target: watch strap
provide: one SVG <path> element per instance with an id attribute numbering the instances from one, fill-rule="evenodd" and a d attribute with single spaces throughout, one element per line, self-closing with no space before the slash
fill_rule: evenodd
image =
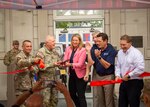
<path id="1" fill-rule="evenodd" d="M 101 60 L 101 56 L 99 56 L 98 59 Z"/>

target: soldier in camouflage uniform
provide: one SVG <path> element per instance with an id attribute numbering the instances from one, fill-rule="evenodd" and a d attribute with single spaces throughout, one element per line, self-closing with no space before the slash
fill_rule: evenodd
<path id="1" fill-rule="evenodd" d="M 146 107 L 150 107 L 150 78 L 148 77 L 149 78 L 145 78 L 144 81 L 144 86 L 142 91 L 141 98 L 144 103 Z"/>
<path id="2" fill-rule="evenodd" d="M 7 67 L 7 71 L 11 71 L 15 70 L 15 66 L 14 61 L 15 61 L 15 57 L 21 50 L 19 48 L 19 41 L 18 40 L 14 40 L 12 44 L 12 46 L 13 48 L 5 54 L 3 62 L 4 62 L 4 63 Z M 10 107 L 11 105 L 15 100 L 14 101 L 15 97 L 15 94 L 13 86 L 14 88 L 14 75 L 7 75 L 7 81 L 10 81 L 8 82 L 7 83 L 7 95 L 8 93 L 7 98 L 7 106 Z"/>
<path id="3" fill-rule="evenodd" d="M 54 48 L 55 48 L 55 40 L 53 36 L 47 36 L 46 38 L 45 45 L 40 49 L 39 50 L 37 53 L 36 57 L 38 57 L 42 59 L 43 59 L 43 60 L 45 64 L 45 68 L 41 69 L 40 69 L 39 73 L 39 77 L 44 79 L 47 80 L 54 80 L 56 79 L 55 74 L 55 72 L 58 65 L 59 67 L 59 64 L 57 63 L 60 59 L 59 55 Z M 58 102 L 57 95 L 58 97 L 58 93 L 56 89 L 51 87 L 50 87 L 48 88 L 47 88 L 43 90 L 42 91 L 43 96 L 44 98 L 43 103 L 44 107 L 56 107 Z"/>
<path id="4" fill-rule="evenodd" d="M 13 49 L 12 49 L 5 54 L 4 59 L 4 64 L 7 66 L 11 65 L 11 64 L 14 60 L 16 55 L 21 51 L 19 48 L 19 41 L 15 40 L 14 40 L 12 45 L 13 47 Z"/>
<path id="5" fill-rule="evenodd" d="M 20 52 L 16 57 L 16 70 L 26 69 L 24 70 L 26 71 L 16 74 L 14 79 L 15 85 L 15 92 L 16 96 L 17 96 L 21 95 L 24 91 L 28 90 L 32 87 L 33 77 L 34 74 L 37 69 L 36 70 L 36 65 L 33 64 L 40 62 L 38 61 L 41 59 L 37 58 L 33 58 L 33 56 L 29 53 L 31 53 L 32 47 L 31 41 L 27 40 L 23 41 L 22 45 L 23 51 Z"/>

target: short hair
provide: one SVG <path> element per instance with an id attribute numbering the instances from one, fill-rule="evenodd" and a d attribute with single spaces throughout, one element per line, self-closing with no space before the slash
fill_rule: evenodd
<path id="1" fill-rule="evenodd" d="M 19 45 L 19 41 L 17 40 L 13 40 L 13 45 Z"/>
<path id="2" fill-rule="evenodd" d="M 25 42 L 30 42 L 31 44 L 31 41 L 29 40 L 25 40 L 22 42 L 22 46 L 23 46 Z"/>
<path id="3" fill-rule="evenodd" d="M 120 40 L 126 40 L 127 42 L 128 43 L 132 43 L 132 40 L 131 36 L 129 36 L 125 34 L 126 35 L 121 36 Z"/>
<path id="4" fill-rule="evenodd" d="M 79 48 L 80 50 L 83 46 L 83 42 L 81 37 L 80 34 L 76 33 L 74 34 L 73 35 L 71 39 L 71 48 L 73 49 L 72 43 L 73 37 L 77 37 L 78 38 L 80 42 L 79 44 Z"/>
<path id="5" fill-rule="evenodd" d="M 105 33 L 99 33 L 98 32 L 97 37 L 102 37 L 103 42 L 104 41 L 107 40 L 108 42 L 108 35 Z"/>
<path id="6" fill-rule="evenodd" d="M 48 35 L 47 37 L 46 35 L 45 43 L 49 42 L 50 40 L 55 39 L 54 36 Z"/>

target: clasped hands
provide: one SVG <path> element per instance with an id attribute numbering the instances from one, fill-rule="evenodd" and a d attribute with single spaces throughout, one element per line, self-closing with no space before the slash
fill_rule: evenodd
<path id="1" fill-rule="evenodd" d="M 121 80 L 126 81 L 130 80 L 129 75 L 126 75 L 122 77 L 122 78 L 118 76 L 116 76 L 115 80 L 118 81 L 116 80 L 123 79 Z"/>

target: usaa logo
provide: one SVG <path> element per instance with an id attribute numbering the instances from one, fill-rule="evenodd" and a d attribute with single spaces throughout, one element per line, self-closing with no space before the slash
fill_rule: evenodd
<path id="1" fill-rule="evenodd" d="M 107 56 L 108 54 L 109 53 L 104 53 L 104 56 Z"/>

